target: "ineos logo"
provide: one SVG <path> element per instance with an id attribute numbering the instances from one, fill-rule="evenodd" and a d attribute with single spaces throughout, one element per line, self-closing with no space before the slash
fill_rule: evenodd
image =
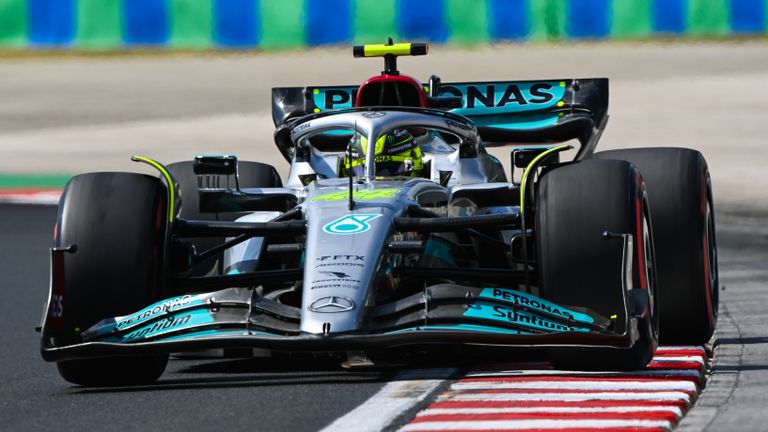
<path id="1" fill-rule="evenodd" d="M 294 127 L 290 134 L 293 136 L 300 133 L 305 130 L 311 127 L 311 122 L 306 122 L 308 123 L 301 124 Z"/>
<path id="2" fill-rule="evenodd" d="M 337 271 L 319 271 L 319 273 L 330 275 L 332 275 L 336 277 L 341 279 L 350 278 L 350 277 L 351 276 L 346 273 Z"/>
<path id="3" fill-rule="evenodd" d="M 465 124 L 462 123 L 451 119 L 445 118 L 445 122 L 448 126 L 461 129 L 466 131 L 471 129 L 470 127 Z"/>
<path id="4" fill-rule="evenodd" d="M 363 113 L 362 112 L 362 116 L 366 118 L 379 118 L 385 116 L 386 114 L 385 112 L 375 111 L 367 111 Z"/>

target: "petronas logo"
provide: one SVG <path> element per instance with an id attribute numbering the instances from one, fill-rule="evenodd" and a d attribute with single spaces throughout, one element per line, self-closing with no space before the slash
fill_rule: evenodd
<path id="1" fill-rule="evenodd" d="M 368 222 L 376 218 L 381 216 L 381 214 L 352 214 L 350 215 L 344 216 L 325 225 L 323 229 L 325 233 L 345 235 L 362 233 L 368 231 L 371 227 Z"/>

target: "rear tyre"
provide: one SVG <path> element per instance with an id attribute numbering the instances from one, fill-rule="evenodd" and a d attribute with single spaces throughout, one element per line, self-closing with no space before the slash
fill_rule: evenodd
<path id="1" fill-rule="evenodd" d="M 543 174 L 538 187 L 538 207 L 536 217 L 536 240 L 542 297 L 560 304 L 582 306 L 608 317 L 616 314 L 616 332 L 621 333 L 628 330 L 638 336 L 632 347 L 627 349 L 558 347 L 551 350 L 551 361 L 557 368 L 587 370 L 631 370 L 644 368 L 651 359 L 657 346 L 658 324 L 653 249 L 650 218 L 643 181 L 637 170 L 629 163 L 618 161 L 584 161 L 556 168 Z M 633 287 L 645 290 L 647 303 L 643 316 L 636 318 L 636 328 L 624 329 L 625 318 L 622 282 L 623 243 L 621 239 L 606 240 L 601 236 L 604 231 L 633 234 Z"/>
<path id="2" fill-rule="evenodd" d="M 58 330 L 53 330 L 54 338 L 62 344 L 80 343 L 80 333 L 102 319 L 129 314 L 150 304 L 161 290 L 163 274 L 162 262 L 166 221 L 166 190 L 158 179 L 150 176 L 130 173 L 92 173 L 75 176 L 67 184 L 59 205 L 54 243 L 57 248 L 73 247 L 74 252 L 66 254 L 63 266 L 63 307 Z M 168 360 L 168 355 L 123 358 L 115 357 L 60 361 L 57 366 L 61 376 L 71 383 L 90 386 L 128 385 L 146 384 L 156 381 L 162 373 Z M 61 279 L 61 274 L 53 277 Z"/>
<path id="3" fill-rule="evenodd" d="M 683 148 L 640 148 L 599 152 L 593 156 L 598 159 L 612 159 L 629 161 L 639 169 L 647 185 L 654 230 L 657 262 L 658 281 L 660 288 L 659 302 L 660 314 L 660 339 L 663 344 L 702 345 L 709 340 L 715 329 L 718 312 L 718 272 L 714 214 L 711 183 L 706 161 L 700 152 Z"/>
<path id="4" fill-rule="evenodd" d="M 183 161 L 168 165 L 167 168 L 177 182 L 181 198 L 180 218 L 191 220 L 205 220 L 232 221 L 241 215 L 234 213 L 203 213 L 199 211 L 198 176 L 194 173 L 192 161 Z M 282 183 L 276 169 L 270 165 L 258 162 L 244 161 L 238 161 L 238 177 L 241 188 L 281 187 Z M 211 257 L 197 265 L 190 271 L 190 276 L 202 276 L 208 274 L 220 274 L 222 270 L 223 252 Z M 214 238 L 192 238 L 187 240 L 200 252 L 220 244 L 222 240 Z M 235 187 L 233 179 L 228 185 L 228 176 L 222 175 L 206 175 L 206 180 L 215 185 Z"/>

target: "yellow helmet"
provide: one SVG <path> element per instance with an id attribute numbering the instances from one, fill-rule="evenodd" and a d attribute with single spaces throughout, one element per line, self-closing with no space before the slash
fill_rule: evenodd
<path id="1" fill-rule="evenodd" d="M 412 134 L 404 129 L 396 129 L 378 138 L 375 144 L 375 163 L 377 176 L 402 176 L 419 177 L 423 168 L 422 152 L 416 143 Z M 351 169 L 354 175 L 363 176 L 368 142 L 366 138 L 357 132 L 350 142 L 352 158 L 346 155 L 343 162 L 345 174 Z"/>

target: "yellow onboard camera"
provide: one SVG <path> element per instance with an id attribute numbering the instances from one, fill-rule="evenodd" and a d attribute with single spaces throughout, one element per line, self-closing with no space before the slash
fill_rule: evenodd
<path id="1" fill-rule="evenodd" d="M 390 37 L 387 44 L 374 44 L 354 46 L 353 51 L 354 57 L 384 57 L 385 61 L 385 69 L 382 73 L 386 75 L 398 75 L 396 56 L 414 56 L 427 55 L 430 46 L 426 43 L 402 43 L 394 44 Z"/>
<path id="2" fill-rule="evenodd" d="M 387 55 L 402 56 L 416 56 L 428 54 L 429 47 L 427 43 L 403 43 L 393 44 L 374 44 L 355 46 L 353 48 L 353 53 L 354 57 L 383 57 Z"/>

